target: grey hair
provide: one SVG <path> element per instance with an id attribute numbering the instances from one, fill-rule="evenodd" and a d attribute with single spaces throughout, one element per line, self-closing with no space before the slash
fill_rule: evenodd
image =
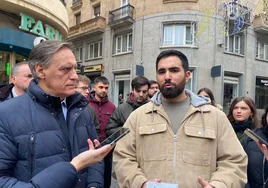
<path id="1" fill-rule="evenodd" d="M 59 41 L 53 40 L 48 40 L 42 42 L 33 48 L 29 56 L 29 66 L 32 73 L 34 79 L 37 81 L 39 80 L 38 76 L 35 69 L 36 65 L 40 65 L 43 67 L 47 67 L 52 63 L 51 60 L 52 56 L 58 51 L 63 48 L 67 48 L 71 50 L 72 50 L 72 43 Z"/>
<path id="2" fill-rule="evenodd" d="M 28 65 L 28 62 L 26 61 L 21 61 L 23 62 L 16 63 L 12 69 L 11 73 L 11 77 L 12 76 L 16 75 L 19 71 L 20 67 L 23 65 Z"/>

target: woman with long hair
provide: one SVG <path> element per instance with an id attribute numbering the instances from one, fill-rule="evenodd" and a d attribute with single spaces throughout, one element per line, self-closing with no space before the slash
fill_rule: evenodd
<path id="1" fill-rule="evenodd" d="M 251 138 L 247 137 L 242 143 L 242 145 L 244 149 L 248 156 L 248 167 L 247 172 L 248 178 L 248 182 L 245 187 L 248 188 L 257 188 L 261 187 L 264 188 L 268 188 L 268 161 L 267 163 L 268 158 L 267 147 L 261 145 L 261 144 L 257 143 L 253 140 Z M 262 138 L 267 142 L 268 142 L 268 106 L 267 106 L 264 113 L 262 117 L 261 123 L 263 127 L 254 130 L 255 133 Z"/>
<path id="2" fill-rule="evenodd" d="M 257 112 L 254 101 L 251 98 L 243 96 L 235 98 L 231 104 L 229 111 L 228 118 L 234 129 L 239 140 L 242 141 L 242 140 L 247 137 L 244 135 L 244 130 L 248 128 L 250 129 L 259 128 L 260 124 L 259 120 L 257 116 Z"/>
<path id="3" fill-rule="evenodd" d="M 216 103 L 214 96 L 212 92 L 209 88 L 204 87 L 204 88 L 199 89 L 199 91 L 197 93 L 198 95 L 206 97 L 209 99 L 210 99 L 211 103 L 211 105 L 212 105 L 221 110 L 222 110 L 222 106 Z"/>

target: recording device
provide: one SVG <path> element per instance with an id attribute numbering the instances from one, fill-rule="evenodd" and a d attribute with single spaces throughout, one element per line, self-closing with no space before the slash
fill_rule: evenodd
<path id="1" fill-rule="evenodd" d="M 122 127 L 122 128 L 117 131 L 107 138 L 102 142 L 101 141 L 100 145 L 95 146 L 96 149 L 108 144 L 114 145 L 115 143 L 126 135 L 131 131 L 127 128 Z"/>
<path id="2" fill-rule="evenodd" d="M 148 181 L 147 184 L 147 188 L 178 188 L 178 184 L 172 184 L 168 183 L 156 182 Z"/>
<path id="3" fill-rule="evenodd" d="M 251 130 L 247 128 L 244 132 L 245 134 L 255 141 L 260 143 L 263 144 L 265 144 L 268 148 L 268 143 L 258 135 Z"/>

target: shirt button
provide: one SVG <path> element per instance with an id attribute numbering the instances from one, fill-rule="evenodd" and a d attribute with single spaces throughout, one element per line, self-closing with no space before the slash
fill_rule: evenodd
<path id="1" fill-rule="evenodd" d="M 153 132 L 154 132 L 154 129 L 150 130 Z"/>
<path id="2" fill-rule="evenodd" d="M 200 131 L 197 133 L 200 135 L 202 135 L 202 132 Z"/>

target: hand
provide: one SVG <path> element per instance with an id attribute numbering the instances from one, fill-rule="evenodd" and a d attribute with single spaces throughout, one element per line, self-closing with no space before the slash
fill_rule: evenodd
<path id="1" fill-rule="evenodd" d="M 95 149 L 93 144 L 91 140 L 89 138 L 88 140 L 89 150 L 86 151 L 79 154 L 78 156 L 74 157 L 70 163 L 75 167 L 77 171 L 79 171 L 91 165 L 101 161 L 112 149 L 114 147 L 110 145 L 106 145 L 98 149 Z M 100 145 L 99 141 L 95 139 L 94 142 L 95 145 Z"/>
<path id="2" fill-rule="evenodd" d="M 211 186 L 207 181 L 204 181 L 199 175 L 198 180 L 199 184 L 201 184 L 203 188 L 213 188 L 212 184 Z"/>
<path id="3" fill-rule="evenodd" d="M 161 179 L 157 178 L 156 179 L 150 180 L 149 181 L 157 182 L 161 182 Z M 147 182 L 144 182 L 141 188 L 147 188 Z"/>
<path id="4" fill-rule="evenodd" d="M 266 159 L 267 161 L 268 159 L 268 149 L 266 145 L 264 144 L 259 143 L 261 142 L 256 142 L 256 143 L 261 150 L 263 152 Z"/>

